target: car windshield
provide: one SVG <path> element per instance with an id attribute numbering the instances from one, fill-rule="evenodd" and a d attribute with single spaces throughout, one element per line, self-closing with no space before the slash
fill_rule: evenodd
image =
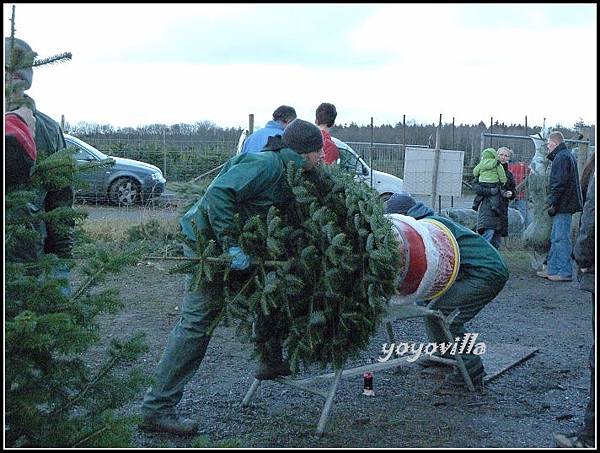
<path id="1" fill-rule="evenodd" d="M 67 136 L 65 140 L 73 142 L 77 146 L 84 149 L 101 160 L 110 158 L 110 157 L 92 146 L 72 136 Z"/>
<path id="2" fill-rule="evenodd" d="M 346 170 L 351 172 L 362 173 L 362 166 L 357 156 L 356 156 L 348 150 L 339 146 L 338 148 L 340 156 L 340 161 L 339 165 Z"/>

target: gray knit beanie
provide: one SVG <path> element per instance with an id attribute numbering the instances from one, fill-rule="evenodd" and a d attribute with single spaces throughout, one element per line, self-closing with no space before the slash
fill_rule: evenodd
<path id="1" fill-rule="evenodd" d="M 24 41 L 18 38 L 14 38 L 15 50 L 16 55 L 15 55 L 17 62 L 23 61 L 24 57 L 29 57 L 33 61 L 32 57 L 36 55 L 28 44 Z M 32 87 L 33 71 L 32 66 L 15 71 L 15 74 L 23 81 L 24 91 Z M 5 64 L 10 65 L 12 54 L 12 41 L 10 37 L 5 37 Z"/>
<path id="2" fill-rule="evenodd" d="M 416 201 L 409 193 L 405 192 L 398 193 L 394 193 L 385 203 L 384 210 L 385 214 L 399 214 L 406 215 L 410 208 L 416 205 Z"/>
<path id="3" fill-rule="evenodd" d="M 323 140 L 321 131 L 316 125 L 298 118 L 288 124 L 283 133 L 282 137 L 285 144 L 290 148 L 300 154 L 308 153 L 318 151 L 323 147 Z"/>

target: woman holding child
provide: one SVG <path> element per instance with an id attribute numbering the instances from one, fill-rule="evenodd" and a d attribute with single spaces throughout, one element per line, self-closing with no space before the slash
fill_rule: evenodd
<path id="1" fill-rule="evenodd" d="M 499 249 L 502 237 L 508 236 L 508 204 L 515 196 L 515 182 L 514 177 L 508 169 L 508 163 L 512 155 L 512 151 L 505 147 L 500 147 L 497 152 L 492 148 L 483 149 L 481 162 L 474 168 L 474 176 L 478 177 L 478 181 L 472 185 L 477 194 L 472 208 L 478 212 L 477 231 L 481 235 L 497 249 Z"/>

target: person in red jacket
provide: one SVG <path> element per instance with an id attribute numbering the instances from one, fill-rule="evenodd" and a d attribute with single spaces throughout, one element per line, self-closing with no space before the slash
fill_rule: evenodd
<path id="1" fill-rule="evenodd" d="M 330 129 L 334 125 L 337 114 L 335 106 L 329 103 L 321 103 L 316 110 L 316 124 L 321 130 L 323 138 L 323 147 L 324 157 L 323 162 L 328 165 L 336 162 L 339 157 L 339 150 L 331 138 Z"/>

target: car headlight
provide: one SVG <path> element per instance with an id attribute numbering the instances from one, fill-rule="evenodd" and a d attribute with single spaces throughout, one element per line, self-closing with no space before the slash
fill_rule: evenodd
<path id="1" fill-rule="evenodd" d="M 164 181 L 164 179 L 161 173 L 154 173 L 151 175 L 151 179 L 154 181 Z"/>

